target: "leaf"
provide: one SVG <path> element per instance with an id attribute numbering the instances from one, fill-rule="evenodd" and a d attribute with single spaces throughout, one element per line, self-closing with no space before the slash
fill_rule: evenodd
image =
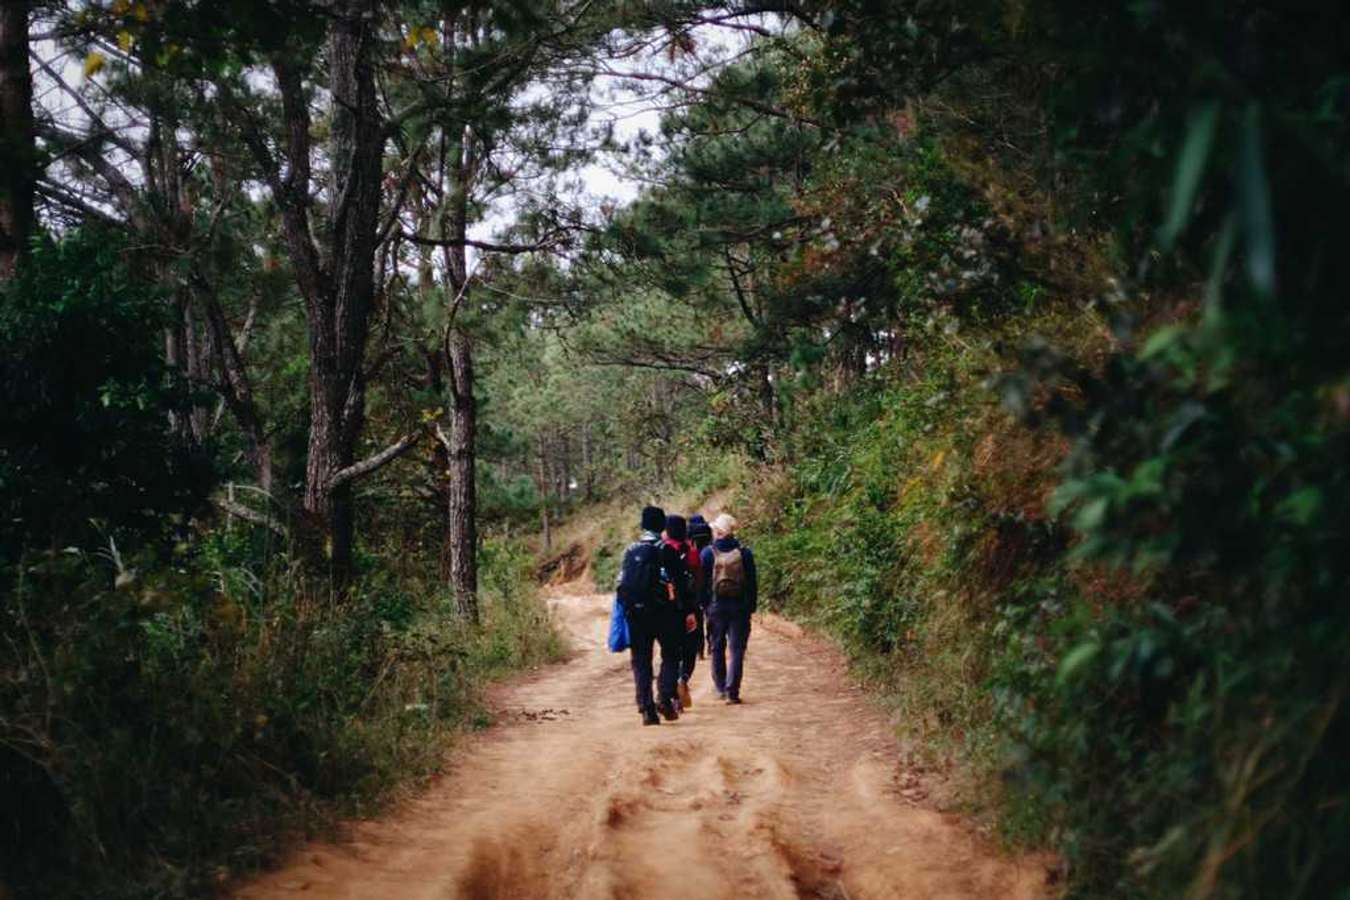
<path id="1" fill-rule="evenodd" d="M 1310 486 L 1299 489 L 1285 499 L 1279 506 L 1279 510 L 1283 517 L 1296 524 L 1305 526 L 1311 523 L 1318 515 L 1323 505 L 1323 491 L 1319 488 Z"/>
<path id="2" fill-rule="evenodd" d="M 1140 359 L 1145 360 L 1155 357 L 1164 353 L 1177 343 L 1186 332 L 1185 327 L 1179 324 L 1172 324 L 1160 328 L 1151 334 L 1143 346 L 1139 354 Z"/>
<path id="3" fill-rule="evenodd" d="M 1208 161 L 1219 119 L 1220 105 L 1217 101 L 1210 101 L 1192 112 L 1187 127 L 1187 134 L 1178 157 L 1171 194 L 1171 203 L 1166 221 L 1159 232 L 1159 242 L 1164 249 L 1170 249 L 1189 220 L 1195 197 Z"/>
<path id="4" fill-rule="evenodd" d="M 99 72 L 106 64 L 107 60 L 101 53 L 94 51 L 87 55 L 83 65 L 83 74 L 86 79 L 91 77 Z"/>
<path id="5" fill-rule="evenodd" d="M 1230 213 L 1226 218 L 1220 230 L 1211 259 L 1209 272 L 1205 290 L 1205 306 L 1202 322 L 1212 333 L 1223 325 L 1223 312 L 1220 305 L 1224 275 L 1227 269 L 1235 241 L 1236 229 L 1235 217 Z"/>
<path id="6" fill-rule="evenodd" d="M 1254 288 L 1266 296 L 1273 294 L 1275 285 L 1275 238 L 1269 186 L 1262 154 L 1259 104 L 1252 102 L 1248 107 L 1244 117 L 1239 151 L 1238 184 L 1240 211 L 1247 252 L 1246 261 L 1249 278 Z"/>
<path id="7" fill-rule="evenodd" d="M 1073 523 L 1075 529 L 1084 532 L 1096 530 L 1104 522 L 1110 501 L 1108 497 L 1097 497 L 1083 505 L 1074 517 Z"/>
<path id="8" fill-rule="evenodd" d="M 1168 468 L 1167 460 L 1163 457 L 1152 457 L 1144 460 L 1135 467 L 1131 473 L 1127 488 L 1127 494 L 1128 498 L 1141 497 L 1154 497 L 1162 494 L 1163 480 Z"/>
<path id="9" fill-rule="evenodd" d="M 1097 641 L 1087 641 L 1078 645 L 1065 654 L 1059 665 L 1056 679 L 1057 685 L 1062 687 L 1080 671 L 1090 664 L 1100 654 L 1101 646 Z"/>
<path id="10" fill-rule="evenodd" d="M 117 43 L 120 49 L 126 52 L 131 51 L 134 43 L 134 37 L 130 31 L 122 30 L 117 33 Z"/>
<path id="11" fill-rule="evenodd" d="M 1086 494 L 1088 487 L 1085 481 L 1080 479 L 1065 482 L 1055 489 L 1047 505 L 1047 511 L 1053 516 L 1058 516 L 1076 501 Z"/>
<path id="12" fill-rule="evenodd" d="M 1181 406 L 1171 417 L 1167 425 L 1167 429 L 1161 441 L 1160 447 L 1164 451 L 1170 450 L 1188 429 L 1207 414 L 1207 410 L 1203 404 L 1193 401 L 1188 401 Z"/>

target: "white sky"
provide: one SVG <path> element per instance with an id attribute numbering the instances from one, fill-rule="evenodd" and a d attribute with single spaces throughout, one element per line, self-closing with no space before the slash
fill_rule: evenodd
<path id="1" fill-rule="evenodd" d="M 591 89 L 590 98 L 593 107 L 586 130 L 596 132 L 612 127 L 613 142 L 620 147 L 633 142 L 643 131 L 659 139 L 646 149 L 653 160 L 659 160 L 666 149 L 659 143 L 660 117 L 682 99 L 668 84 L 622 78 L 622 72 L 632 72 L 686 80 L 696 85 L 706 85 L 721 65 L 745 51 L 753 38 L 748 34 L 705 24 L 690 31 L 693 51 L 672 57 L 659 41 L 652 51 L 627 58 L 620 63 L 598 62 L 598 68 L 614 73 L 598 75 Z M 624 172 L 632 163 L 632 156 L 602 151 L 575 174 L 582 182 L 581 194 L 569 197 L 570 202 L 592 211 L 606 204 L 618 208 L 635 200 L 644 183 Z M 470 230 L 472 238 L 487 239 L 514 223 L 515 201 L 508 196 L 495 203 L 492 212 Z M 766 16 L 761 24 L 768 25 L 774 17 Z M 535 89 L 529 89 L 525 95 L 536 96 Z"/>
<path id="2" fill-rule="evenodd" d="M 750 36 L 711 26 L 701 26 L 692 31 L 693 51 L 672 58 L 658 40 L 651 51 L 629 57 L 617 63 L 597 62 L 597 68 L 615 73 L 598 75 L 591 89 L 592 110 L 586 131 L 598 133 L 606 127 L 612 128 L 613 141 L 620 147 L 634 141 L 643 131 L 658 137 L 661 115 L 679 100 L 679 95 L 663 83 L 622 79 L 620 72 L 637 72 L 706 83 L 719 64 L 745 50 Z M 635 200 L 643 183 L 625 174 L 632 157 L 603 151 L 570 177 L 581 182 L 580 193 L 574 193 L 566 200 L 592 212 L 604 205 L 618 208 Z M 61 90 L 35 63 L 36 103 L 57 121 L 79 131 L 88 127 L 88 118 L 79 107 L 77 99 Z M 81 54 L 59 50 L 51 40 L 35 43 L 36 55 L 46 61 L 74 91 L 94 99 L 101 91 L 98 75 L 86 79 L 81 72 L 83 61 Z M 471 229 L 473 238 L 488 239 L 514 223 L 517 201 L 508 194 L 494 203 L 491 213 Z M 130 127 L 133 135 L 140 129 L 109 109 L 106 116 L 111 127 Z M 119 167 L 135 182 L 140 178 L 132 160 L 118 160 Z M 664 149 L 658 142 L 646 149 L 657 160 Z"/>

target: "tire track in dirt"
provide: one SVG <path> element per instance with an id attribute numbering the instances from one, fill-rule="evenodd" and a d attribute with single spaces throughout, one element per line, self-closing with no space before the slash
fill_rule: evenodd
<path id="1" fill-rule="evenodd" d="M 1048 895 L 1042 858 L 1012 859 L 995 853 L 956 818 L 910 804 L 899 795 L 896 745 L 883 719 L 849 682 L 838 654 L 791 623 L 771 616 L 757 616 L 748 656 L 744 705 L 732 708 L 713 701 L 705 660 L 695 675 L 694 706 L 677 722 L 644 729 L 633 706 L 627 657 L 603 649 L 610 600 L 604 596 L 558 594 L 550 603 L 577 650 L 572 660 L 508 684 L 493 693 L 501 724 L 467 740 L 455 750 L 447 776 L 387 817 L 352 824 L 342 843 L 311 843 L 281 868 L 238 888 L 240 900 L 279 898 L 611 898 L 901 898 L 1030 900 Z"/>

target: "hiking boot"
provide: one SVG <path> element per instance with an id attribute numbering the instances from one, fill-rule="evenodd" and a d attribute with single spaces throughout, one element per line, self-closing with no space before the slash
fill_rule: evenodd
<path id="1" fill-rule="evenodd" d="M 661 716 L 668 721 L 676 721 L 679 717 L 679 713 L 672 702 L 668 699 L 659 702 L 656 707 Z"/>
<path id="2" fill-rule="evenodd" d="M 646 726 L 659 725 L 660 721 L 655 707 L 648 707 L 642 711 L 643 725 Z"/>
<path id="3" fill-rule="evenodd" d="M 677 685 L 677 693 L 679 703 L 682 709 L 688 709 L 693 705 L 690 691 L 687 683 L 681 680 Z"/>
<path id="4" fill-rule="evenodd" d="M 727 691 L 719 689 L 717 692 L 718 699 L 725 702 L 728 698 Z"/>
<path id="5" fill-rule="evenodd" d="M 738 696 L 734 696 L 728 695 L 726 698 L 726 703 L 729 705 L 739 705 L 743 702 Z"/>

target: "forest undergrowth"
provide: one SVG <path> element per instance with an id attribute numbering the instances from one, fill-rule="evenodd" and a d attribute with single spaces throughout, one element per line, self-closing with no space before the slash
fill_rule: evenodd
<path id="1" fill-rule="evenodd" d="M 484 549 L 483 622 L 467 626 L 438 582 L 435 565 L 372 569 L 338 603 L 313 593 L 296 569 L 250 527 L 221 526 L 165 565 L 143 556 L 122 557 L 114 541 L 96 554 L 69 549 L 25 556 L 12 567 L 7 614 L 3 738 L 7 801 L 29 810 L 5 829 L 5 867 L 17 892 L 41 884 L 43 896 L 200 896 L 277 859 L 298 837 L 328 832 L 341 818 L 370 815 L 441 768 L 457 732 L 489 723 L 477 696 L 486 680 L 560 658 L 563 648 L 536 590 L 531 556 L 519 544 L 493 540 Z M 368 551 L 374 556 L 401 552 L 393 545 Z"/>
<path id="2" fill-rule="evenodd" d="M 738 516 L 760 559 L 763 604 L 832 634 L 891 708 L 914 761 L 948 774 L 949 804 L 982 816 L 1009 844 L 1054 850 L 1066 896 L 1088 898 L 1350 898 L 1347 676 L 1350 507 L 1350 261 L 1341 224 L 1350 205 L 1350 19 L 1331 3 L 1148 2 L 810 0 L 784 5 L 696 2 L 615 3 L 156 2 L 17 3 L 0 6 L 0 595 L 0 887 L 22 896 L 202 896 L 272 858 L 293 836 L 370 809 L 435 769 L 455 730 L 484 722 L 474 696 L 485 679 L 560 655 L 535 580 L 574 573 L 581 546 L 598 590 L 607 589 L 645 501 L 683 512 L 713 496 Z M 632 188 L 622 203 L 588 182 L 598 162 Z"/>

